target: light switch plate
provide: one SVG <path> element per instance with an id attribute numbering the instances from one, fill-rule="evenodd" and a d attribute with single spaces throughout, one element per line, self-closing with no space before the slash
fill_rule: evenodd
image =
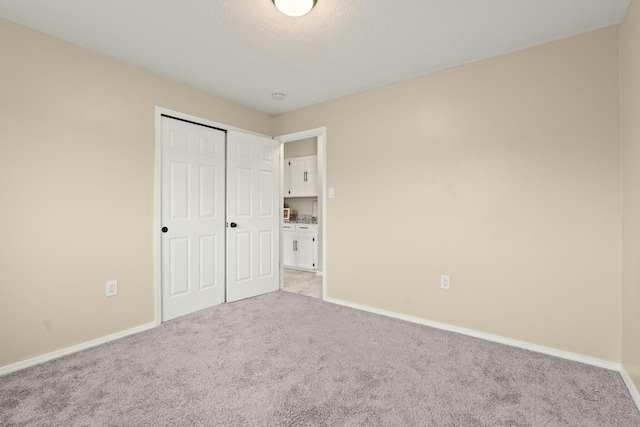
<path id="1" fill-rule="evenodd" d="M 117 287 L 118 285 L 117 280 L 113 280 L 115 281 L 110 281 L 106 282 L 106 297 L 118 295 L 117 294 Z"/>
<path id="2" fill-rule="evenodd" d="M 332 188 L 328 188 L 328 198 L 333 199 L 335 196 L 335 191 L 333 187 Z"/>

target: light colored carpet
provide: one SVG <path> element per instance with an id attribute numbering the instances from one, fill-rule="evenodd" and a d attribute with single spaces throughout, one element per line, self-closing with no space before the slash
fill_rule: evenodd
<path id="1" fill-rule="evenodd" d="M 161 327 L 8 375 L 0 378 L 0 426 L 11 426 L 424 426 L 640 426 L 640 415 L 618 373 L 523 350 L 333 305 L 313 298 L 280 291 L 236 303 L 225 304 L 168 322 Z"/>

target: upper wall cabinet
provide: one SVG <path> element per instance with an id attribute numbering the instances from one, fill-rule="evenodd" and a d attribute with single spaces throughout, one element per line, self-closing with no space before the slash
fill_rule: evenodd
<path id="1" fill-rule="evenodd" d="M 284 197 L 313 197 L 318 195 L 318 184 L 317 173 L 318 169 L 317 162 L 317 156 L 306 156 L 302 157 L 286 158 L 284 162 Z"/>

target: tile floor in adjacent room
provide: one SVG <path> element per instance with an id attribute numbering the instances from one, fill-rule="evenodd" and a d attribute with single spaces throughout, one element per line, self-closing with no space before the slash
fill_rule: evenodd
<path id="1" fill-rule="evenodd" d="M 322 299 L 322 276 L 316 275 L 317 273 L 285 268 L 284 271 L 284 284 L 282 290 L 309 296 L 316 298 Z"/>

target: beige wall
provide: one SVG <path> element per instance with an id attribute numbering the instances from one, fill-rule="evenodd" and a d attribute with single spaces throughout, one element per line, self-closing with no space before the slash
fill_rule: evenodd
<path id="1" fill-rule="evenodd" d="M 317 201 L 318 197 L 296 197 L 294 198 L 285 198 L 285 207 L 291 208 L 293 214 L 312 214 L 312 205 L 314 201 Z"/>
<path id="2" fill-rule="evenodd" d="M 317 155 L 317 138 L 308 138 L 296 141 L 288 142 L 284 144 L 284 158 L 295 157 L 313 155 Z"/>
<path id="3" fill-rule="evenodd" d="M 328 201 L 330 279 L 328 296 L 617 362 L 622 361 L 638 385 L 640 374 L 638 258 L 640 191 L 630 186 L 640 179 L 633 167 L 639 155 L 638 91 L 638 6 L 634 3 L 622 29 L 622 66 L 619 70 L 617 26 L 361 93 L 271 118 L 272 117 L 0 19 L 0 133 L 0 202 L 3 206 L 0 254 L 0 367 L 9 364 L 153 321 L 153 214 L 154 106 L 159 106 L 275 136 L 327 125 L 328 186 L 336 188 L 336 198 Z M 619 75 L 622 79 L 623 225 L 620 219 Z M 119 296 L 104 297 L 106 280 L 119 279 Z M 452 290 L 439 290 L 439 274 L 451 275 Z"/>
<path id="4" fill-rule="evenodd" d="M 153 265 L 154 107 L 159 106 L 271 135 L 272 117 L 100 55 L 0 19 L 0 203 L 2 207 L 0 249 L 0 367 L 9 364 L 150 322 L 154 320 Z M 105 298 L 105 282 L 112 279 L 119 280 L 119 295 L 111 298 Z"/>
<path id="5" fill-rule="evenodd" d="M 609 28 L 432 74 L 276 116 L 273 123 L 276 136 L 327 125 L 327 187 L 335 187 L 335 199 L 328 200 L 328 291 L 329 297 L 477 330 L 615 362 L 621 359 L 620 194 L 618 27 Z M 451 291 L 439 289 L 440 274 L 451 275 Z"/>
<path id="6" fill-rule="evenodd" d="M 622 151 L 621 155 L 622 165 L 622 300 L 623 304 L 622 331 L 622 361 L 625 369 L 631 377 L 636 387 L 640 391 L 640 184 L 640 50 L 640 3 L 636 0 L 632 4 L 621 27 L 620 38 L 621 66 L 621 129 Z"/>

